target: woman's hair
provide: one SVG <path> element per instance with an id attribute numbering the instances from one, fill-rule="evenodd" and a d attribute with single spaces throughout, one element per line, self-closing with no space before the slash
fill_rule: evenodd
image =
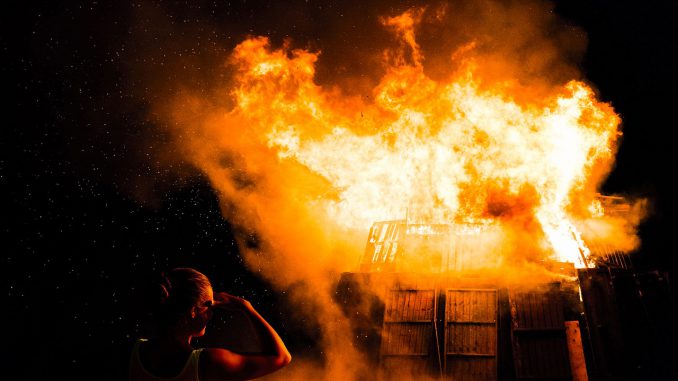
<path id="1" fill-rule="evenodd" d="M 153 314 L 157 324 L 161 327 L 169 327 L 177 323 L 183 315 L 200 302 L 208 297 L 211 286 L 209 279 L 203 274 L 196 270 L 191 268 L 176 268 L 161 274 L 156 286 L 158 296 L 155 310 Z"/>

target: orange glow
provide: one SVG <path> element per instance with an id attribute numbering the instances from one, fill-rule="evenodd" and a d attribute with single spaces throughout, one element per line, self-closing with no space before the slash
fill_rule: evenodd
<path id="1" fill-rule="evenodd" d="M 220 198 L 223 214 L 231 224 L 248 267 L 285 292 L 296 311 L 322 326 L 321 346 L 326 349 L 324 364 L 305 363 L 288 367 L 279 374 L 280 379 L 364 379 L 372 367 L 353 345 L 353 334 L 346 318 L 335 302 L 336 280 L 343 271 L 356 271 L 367 246 L 400 239 L 407 252 L 399 262 L 399 271 L 424 272 L 433 267 L 449 272 L 454 258 L 455 274 L 527 286 L 569 276 L 554 271 L 547 261 L 571 262 L 580 267 L 590 266 L 591 251 L 629 252 L 639 245 L 635 229 L 643 215 L 643 202 L 629 204 L 621 197 L 601 197 L 597 191 L 613 166 L 620 134 L 620 119 L 611 106 L 598 100 L 592 88 L 583 81 L 561 79 L 570 71 L 559 63 L 560 44 L 577 45 L 575 39 L 560 35 L 553 41 L 552 13 L 542 8 L 536 20 L 532 2 L 516 2 L 504 8 L 491 1 L 466 9 L 459 7 L 450 10 L 472 31 L 470 40 L 456 41 L 450 51 L 430 58 L 430 41 L 416 38 L 423 22 L 441 23 L 447 8 L 428 11 L 414 9 L 397 16 L 380 18 L 382 26 L 394 35 L 395 43 L 380 52 L 381 66 L 364 68 L 369 80 L 338 76 L 317 84 L 316 71 L 322 52 L 295 48 L 290 40 L 277 49 L 264 37 L 253 37 L 238 43 L 228 60 L 229 81 L 211 95 L 180 93 L 173 102 L 161 105 L 160 113 L 167 116 L 178 151 L 208 178 Z M 375 230 L 366 246 L 371 225 L 382 220 L 405 227 L 401 230 Z M 396 251 L 382 250 L 375 257 L 385 263 Z M 355 84 L 352 93 L 340 85 Z M 499 29 L 507 33 L 487 39 Z"/>
<path id="2" fill-rule="evenodd" d="M 375 221 L 408 217 L 419 223 L 467 223 L 497 224 L 516 229 L 512 216 L 528 213 L 542 227 L 534 239 L 544 238 L 539 244 L 546 257 L 586 266 L 581 256 L 589 253 L 573 221 L 591 216 L 573 214 L 573 210 L 595 210 L 595 193 L 589 191 L 600 183 L 614 159 L 620 119 L 609 105 L 597 101 L 592 90 L 583 82 L 571 81 L 547 98 L 519 103 L 512 94 L 511 85 L 482 89 L 482 78 L 476 78 L 472 59 L 448 81 L 434 81 L 425 74 L 422 64 L 423 57 L 415 40 L 414 26 L 418 17 L 415 11 L 400 16 L 386 19 L 383 24 L 395 31 L 409 49 L 397 52 L 386 74 L 374 90 L 374 104 L 341 97 L 314 84 L 314 66 L 319 54 L 303 50 L 271 49 L 267 38 L 252 38 L 241 43 L 234 51 L 232 62 L 238 69 L 234 94 L 236 106 L 230 113 L 258 132 L 257 137 L 276 152 L 281 162 L 295 161 L 330 183 L 337 197 L 312 200 L 312 206 L 347 228 L 367 229 Z M 587 208 L 572 208 L 573 201 L 589 203 Z"/>

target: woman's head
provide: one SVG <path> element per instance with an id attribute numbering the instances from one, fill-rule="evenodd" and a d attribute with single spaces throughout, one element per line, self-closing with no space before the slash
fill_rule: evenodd
<path id="1" fill-rule="evenodd" d="M 205 327 L 212 315 L 210 307 L 213 303 L 213 291 L 209 279 L 203 274 L 191 268 L 176 268 L 163 274 L 158 284 L 159 302 L 155 315 L 158 327 L 163 330 L 175 331 L 180 330 L 192 336 L 202 336 L 205 332 Z"/>

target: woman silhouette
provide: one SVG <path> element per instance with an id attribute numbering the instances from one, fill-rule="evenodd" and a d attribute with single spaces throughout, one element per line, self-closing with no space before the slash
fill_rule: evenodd
<path id="1" fill-rule="evenodd" d="M 208 278 L 203 274 L 191 268 L 177 268 L 164 275 L 158 285 L 159 302 L 154 313 L 156 333 L 149 339 L 141 339 L 135 343 L 130 361 L 129 376 L 130 381 L 168 380 L 177 381 L 199 380 L 203 381 L 218 380 L 240 380 L 257 378 L 275 371 L 285 366 L 291 361 L 291 357 L 282 340 L 275 331 L 246 300 L 222 292 L 214 294 Z M 211 348 L 195 349 L 190 344 L 192 338 L 204 335 L 207 323 L 211 318 L 213 308 L 242 311 L 249 317 L 263 349 L 261 354 L 240 354 L 221 348 Z"/>

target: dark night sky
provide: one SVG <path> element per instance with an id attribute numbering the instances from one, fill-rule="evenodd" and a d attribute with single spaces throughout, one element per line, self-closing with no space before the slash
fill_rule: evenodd
<path id="1" fill-rule="evenodd" d="M 124 357 L 125 342 L 136 335 L 134 289 L 155 270 L 181 265 L 195 266 L 205 272 L 219 287 L 250 299 L 291 341 L 292 353 L 313 347 L 314 333 L 301 329 L 279 300 L 284 298 L 244 267 L 227 221 L 220 214 L 217 197 L 203 177 L 181 162 L 168 169 L 153 157 L 167 137 L 147 118 L 149 103 L 157 99 L 133 73 L 135 67 L 160 68 L 157 56 L 188 57 L 190 64 L 222 58 L 245 34 L 268 35 L 276 42 L 291 34 L 297 41 L 324 41 L 332 31 L 322 27 L 330 18 L 353 18 L 358 27 L 375 21 L 359 2 L 296 1 L 293 6 L 271 1 L 240 1 L 156 2 L 145 2 L 162 11 L 169 26 L 176 31 L 177 48 L 150 55 L 143 50 L 154 47 L 145 30 L 158 22 L 135 19 L 134 2 L 54 2 L 5 5 L 2 17 L 3 88 L 5 95 L 0 163 L 0 181 L 4 190 L 1 231 L 4 237 L 3 292 L 8 298 L 2 313 L 9 318 L 10 340 L 2 355 L 18 379 L 111 379 L 116 361 Z M 637 2 L 569 0 L 556 2 L 556 13 L 587 31 L 589 43 L 581 68 L 586 78 L 597 87 L 603 100 L 611 102 L 623 120 L 624 136 L 616 167 L 604 187 L 605 192 L 647 196 L 653 203 L 653 213 L 640 229 L 644 247 L 634 257 L 640 269 L 676 270 L 674 238 L 676 207 L 669 183 L 675 173 L 674 129 L 678 102 L 677 27 L 678 2 Z M 171 84 L 176 66 L 164 80 Z M 395 10 L 417 2 L 399 2 Z M 186 48 L 186 41 L 200 41 L 191 48 Z M 333 40 L 342 41 L 341 27 Z M 195 81 L 210 81 L 198 74 Z"/>

